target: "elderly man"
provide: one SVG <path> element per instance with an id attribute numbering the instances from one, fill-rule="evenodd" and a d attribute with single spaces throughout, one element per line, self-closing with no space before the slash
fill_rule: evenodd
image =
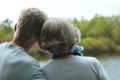
<path id="1" fill-rule="evenodd" d="M 27 9 L 23 9 L 19 17 L 18 22 L 15 26 L 14 29 L 14 35 L 13 39 L 9 42 L 7 42 L 0 44 L 0 80 L 46 80 L 45 75 L 43 73 L 39 64 L 35 59 L 28 55 L 28 51 L 38 40 L 43 23 L 46 21 L 47 17 L 47 15 L 43 12 L 41 11 L 37 8 L 25 8 Z"/>

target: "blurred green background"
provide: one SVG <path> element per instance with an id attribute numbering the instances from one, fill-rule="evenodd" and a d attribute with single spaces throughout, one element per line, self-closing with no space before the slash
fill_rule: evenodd
<path id="1" fill-rule="evenodd" d="M 82 35 L 81 36 L 81 40 L 79 44 L 80 45 L 84 47 L 84 56 L 93 56 L 97 58 L 101 62 L 107 73 L 110 76 L 111 80 L 120 80 L 119 74 L 120 70 L 119 68 L 120 66 L 120 32 L 120 15 L 112 16 L 103 16 L 95 15 L 92 19 L 88 20 L 83 18 L 81 20 L 77 20 L 77 18 L 71 19 L 67 19 L 73 24 L 80 29 Z M 14 25 L 12 21 L 8 19 L 1 21 L 0 24 L 0 43 L 11 40 L 13 36 L 13 29 Z M 38 60 L 40 61 L 41 65 L 42 65 L 51 58 L 50 57 L 50 56 L 41 51 L 37 44 L 29 51 L 29 52 L 31 56 L 32 56 Z"/>
<path id="2" fill-rule="evenodd" d="M 82 36 L 81 35 L 81 40 L 79 44 L 80 45 L 84 47 L 84 55 L 100 55 L 100 54 L 102 55 L 106 53 L 109 54 L 120 54 L 120 15 L 108 17 L 96 15 L 90 20 L 87 20 L 83 18 L 80 20 L 78 20 L 75 18 L 71 20 L 72 19 L 67 19 L 77 27 L 80 29 Z M 0 43 L 7 41 L 10 41 L 12 39 L 13 35 L 13 29 L 14 25 L 12 21 L 8 19 L 1 21 L 0 24 Z M 30 54 L 35 57 L 35 54 L 33 53 L 39 53 L 40 51 L 39 47 L 36 44 L 34 48 L 30 50 Z"/>

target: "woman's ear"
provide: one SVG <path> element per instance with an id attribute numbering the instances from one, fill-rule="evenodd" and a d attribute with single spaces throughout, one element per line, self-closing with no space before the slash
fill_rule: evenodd
<path id="1" fill-rule="evenodd" d="M 17 29 L 17 22 L 14 27 L 14 33 Z"/>

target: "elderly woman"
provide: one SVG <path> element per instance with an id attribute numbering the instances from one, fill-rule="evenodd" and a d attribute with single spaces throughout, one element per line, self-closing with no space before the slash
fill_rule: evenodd
<path id="1" fill-rule="evenodd" d="M 69 22 L 67 20 L 59 18 L 50 18 L 52 19 L 48 19 L 44 24 L 41 33 L 39 44 L 41 49 L 42 49 L 49 52 L 49 53 L 52 57 L 52 58 L 44 67 L 43 65 L 43 70 L 46 75 L 48 79 L 49 80 L 110 80 L 107 75 L 99 61 L 95 58 L 93 57 L 77 56 L 73 55 L 72 51 L 74 47 L 80 40 L 80 35 L 81 37 L 80 31 Z"/>

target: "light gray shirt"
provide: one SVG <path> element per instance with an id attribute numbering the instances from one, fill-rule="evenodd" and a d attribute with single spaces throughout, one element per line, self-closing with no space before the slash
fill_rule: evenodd
<path id="1" fill-rule="evenodd" d="M 47 64 L 43 66 L 43 70 L 48 80 L 110 80 L 105 71 L 100 63 L 96 58 L 92 57 L 91 57 L 75 56 L 74 57 L 61 60 L 50 60 Z"/>
<path id="2" fill-rule="evenodd" d="M 7 42 L 5 43 L 0 44 L 0 80 L 46 80 L 45 75 L 43 73 L 39 64 L 35 59 L 28 55 L 24 49 L 20 47 L 12 45 L 9 45 Z"/>

